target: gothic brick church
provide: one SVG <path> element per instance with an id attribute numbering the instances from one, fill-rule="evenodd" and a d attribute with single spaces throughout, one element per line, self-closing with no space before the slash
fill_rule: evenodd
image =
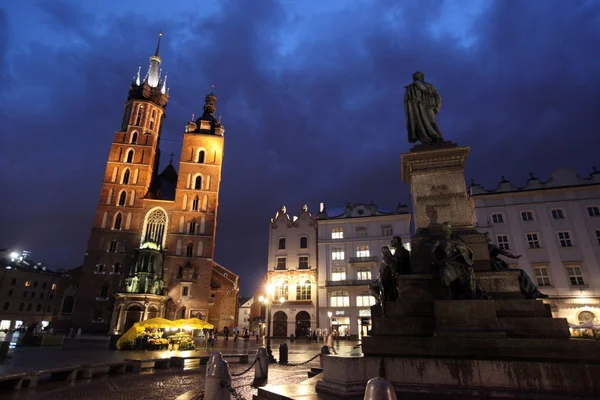
<path id="1" fill-rule="evenodd" d="M 91 332 L 125 331 L 137 321 L 158 317 L 173 319 L 196 317 L 206 320 L 220 330 L 227 325 L 231 329 L 236 323 L 239 277 L 213 261 L 224 138 L 224 127 L 215 117 L 217 98 L 213 93 L 206 95 L 203 116 L 186 124 L 179 164 L 179 174 L 171 163 L 159 173 L 160 150 L 159 145 L 169 95 L 165 77 L 161 77 L 160 38 L 146 75 L 143 80 L 139 70 L 130 86 L 121 127 L 114 135 L 109 154 L 97 209 L 86 253 L 71 326 Z"/>

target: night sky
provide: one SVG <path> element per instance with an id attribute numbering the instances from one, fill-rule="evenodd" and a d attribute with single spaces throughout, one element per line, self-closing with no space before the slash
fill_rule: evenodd
<path id="1" fill-rule="evenodd" d="M 179 157 L 182 133 L 193 112 L 198 115 L 213 83 L 218 100 L 217 112 L 226 128 L 225 147 L 215 260 L 241 276 L 242 295 L 251 295 L 266 269 L 269 220 L 283 203 L 294 216 L 305 202 L 314 214 L 320 201 L 332 206 L 373 201 L 383 208 L 394 208 L 399 201 L 409 203 L 407 187 L 400 179 L 400 153 L 408 151 L 402 95 L 414 71 L 421 70 L 443 97 L 438 121 L 446 139 L 472 147 L 465 176 L 494 189 L 502 176 L 521 186 L 531 170 L 543 180 L 558 167 L 570 167 L 586 177 L 598 160 L 598 118 L 600 107 L 600 1 L 503 0 L 407 1 L 312 0 L 64 1 L 7 0 L 0 7 L 0 247 L 32 251 L 32 257 L 54 269 L 76 267 L 82 263 L 111 141 L 121 122 L 128 87 L 140 64 L 144 74 L 159 31 L 164 30 L 161 54 L 171 93 L 161 144 L 161 171 L 168 163 L 171 151 Z"/>

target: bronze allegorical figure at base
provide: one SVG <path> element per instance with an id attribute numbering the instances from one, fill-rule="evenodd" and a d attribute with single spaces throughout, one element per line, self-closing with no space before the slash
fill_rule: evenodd
<path id="1" fill-rule="evenodd" d="M 436 240 L 431 244 L 430 251 L 430 258 L 433 264 L 438 267 L 441 280 L 443 285 L 450 288 L 453 299 L 490 299 L 481 289 L 477 287 L 473 266 L 474 262 L 474 254 L 471 248 L 459 237 L 452 234 L 452 227 L 450 223 L 446 222 L 442 224 L 442 229 L 445 235 L 443 239 Z"/>
<path id="2" fill-rule="evenodd" d="M 424 81 L 424 74 L 416 71 L 413 75 L 413 82 L 405 87 L 404 106 L 407 126 L 408 140 L 411 144 L 419 141 L 424 144 L 429 143 L 437 143 L 445 141 L 436 121 L 436 116 L 439 112 L 441 107 L 441 97 L 434 86 L 430 83 Z"/>
<path id="3" fill-rule="evenodd" d="M 498 257 L 501 255 L 513 259 L 521 259 L 520 255 L 514 255 L 507 251 L 500 248 L 496 245 L 492 243 L 490 239 L 488 239 L 488 247 L 490 255 L 490 259 L 493 271 L 519 271 L 520 273 L 519 278 L 520 288 L 523 295 L 530 299 L 547 298 L 548 295 L 541 293 L 538 289 L 536 285 L 529 276 L 523 269 L 515 268 L 510 268 L 508 263 Z"/>

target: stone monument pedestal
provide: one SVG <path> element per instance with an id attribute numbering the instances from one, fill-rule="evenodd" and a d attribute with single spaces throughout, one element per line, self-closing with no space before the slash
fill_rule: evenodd
<path id="1" fill-rule="evenodd" d="M 317 391 L 342 397 L 359 395 L 364 392 L 367 380 L 379 375 L 390 381 L 398 392 L 432 396 L 437 399 L 471 398 L 562 399 L 573 398 L 590 399 L 600 396 L 600 341 L 571 339 L 566 319 L 553 318 L 549 306 L 538 300 L 526 300 L 513 295 L 519 288 L 514 286 L 518 272 L 491 272 L 477 274 L 489 294 L 498 300 L 449 300 L 449 294 L 439 281 L 427 275 L 400 276 L 396 278 L 400 296 L 397 301 L 385 303 L 386 317 L 379 306 L 372 306 L 372 335 L 362 338 L 363 357 L 324 356 L 322 380 L 317 383 Z"/>

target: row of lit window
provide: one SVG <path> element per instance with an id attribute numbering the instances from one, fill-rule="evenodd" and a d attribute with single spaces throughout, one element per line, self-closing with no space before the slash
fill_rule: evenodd
<path id="1" fill-rule="evenodd" d="M 296 300 L 310 300 L 312 296 L 312 284 L 309 280 L 305 280 L 304 284 L 300 284 L 296 285 Z M 282 298 L 285 300 L 289 300 L 289 285 L 287 281 L 280 281 L 276 287 L 275 298 L 278 299 Z"/>
<path id="2" fill-rule="evenodd" d="M 300 249 L 307 249 L 308 247 L 308 238 L 307 236 L 303 236 L 301 237 L 300 238 L 300 244 L 299 242 Z M 278 249 L 281 250 L 285 250 L 286 248 L 286 238 L 283 237 L 278 239 Z"/>
<path id="3" fill-rule="evenodd" d="M 32 303 L 28 303 L 27 305 L 27 309 L 25 311 L 25 303 L 20 303 L 18 311 L 32 312 L 32 307 L 33 307 Z M 10 302 L 5 302 L 3 307 L 3 311 L 10 311 Z M 35 312 L 41 312 L 42 310 L 42 304 L 37 304 Z M 47 305 L 45 313 L 50 313 L 52 310 L 52 305 Z"/>
<path id="4" fill-rule="evenodd" d="M 332 247 L 331 255 L 333 261 L 340 261 L 345 259 L 345 252 L 344 247 Z M 370 257 L 369 245 L 357 245 L 355 254 L 357 258 L 366 257 Z"/>
<path id="5" fill-rule="evenodd" d="M 565 210 L 562 208 L 555 208 L 550 210 L 550 214 L 553 220 L 561 220 L 567 218 Z M 522 222 L 531 222 L 535 221 L 535 215 L 533 211 L 521 211 L 520 213 Z M 596 206 L 591 206 L 587 207 L 588 217 L 600 217 L 600 207 Z M 506 221 L 503 213 L 492 213 L 492 223 L 497 224 L 505 223 Z"/>
<path id="6" fill-rule="evenodd" d="M 9 289 L 7 293 L 8 296 L 12 296 L 14 292 L 14 290 L 13 289 Z M 23 296 L 21 297 L 27 298 L 29 293 L 29 291 L 23 291 Z M 54 297 L 54 294 L 52 293 L 49 294 L 49 298 L 51 301 Z M 31 292 L 31 298 L 35 298 L 36 294 L 36 292 Z M 42 299 L 44 298 L 44 292 L 41 292 L 39 298 Z M 54 290 L 56 286 L 54 283 L 53 286 L 52 290 Z"/>
<path id="7" fill-rule="evenodd" d="M 393 227 L 390 225 L 381 225 L 380 230 L 381 236 L 385 237 L 389 237 L 393 236 Z M 338 227 L 332 229 L 331 238 L 334 239 L 344 239 L 344 228 Z M 367 227 L 358 226 L 360 227 L 355 227 L 355 237 L 368 237 L 368 232 Z"/>
<path id="8" fill-rule="evenodd" d="M 303 269 L 310 269 L 309 262 L 309 256 L 299 256 L 298 259 L 298 268 L 296 268 L 300 270 Z M 276 270 L 284 270 L 288 269 L 287 262 L 287 257 L 277 257 L 276 262 Z"/>
<path id="9" fill-rule="evenodd" d="M 568 265 L 565 267 L 568 276 L 569 282 L 571 286 L 583 286 L 587 285 L 583 272 L 581 265 Z M 533 268 L 536 282 L 538 286 L 553 286 L 552 280 L 547 267 L 545 266 L 534 266 Z"/>
<path id="10" fill-rule="evenodd" d="M 347 279 L 346 268 L 342 267 L 334 267 L 331 271 L 331 281 L 343 281 Z M 372 274 L 370 269 L 363 268 L 359 268 L 356 272 L 356 280 L 368 281 L 372 281 Z"/>
<path id="11" fill-rule="evenodd" d="M 350 307 L 350 296 L 348 292 L 344 291 L 337 291 L 331 293 L 329 297 L 329 307 Z M 376 300 L 375 298 L 367 293 L 363 293 L 356 296 L 356 307 L 369 307 L 375 304 Z"/>
<path id="12" fill-rule="evenodd" d="M 558 231 L 557 235 L 559 246 L 562 248 L 568 248 L 573 247 L 573 242 L 570 231 Z M 538 232 L 531 232 L 526 234 L 526 238 L 528 245 L 528 249 L 538 249 L 542 248 L 540 238 Z M 501 249 L 506 250 L 510 249 L 509 236 L 505 234 L 499 234 L 495 236 L 498 245 Z M 597 244 L 600 245 L 600 230 L 595 230 L 595 239 Z"/>
<path id="13" fill-rule="evenodd" d="M 27 280 L 24 282 L 24 286 L 27 287 L 33 286 L 33 288 L 37 288 L 38 286 L 38 281 L 33 281 L 33 284 L 31 280 Z M 11 285 L 13 285 L 13 286 L 17 284 L 17 278 L 13 278 L 11 281 Z M 42 282 L 42 289 L 46 289 L 47 287 L 47 282 Z M 56 284 L 52 284 L 51 286 L 51 290 L 55 290 L 56 288 Z"/>

